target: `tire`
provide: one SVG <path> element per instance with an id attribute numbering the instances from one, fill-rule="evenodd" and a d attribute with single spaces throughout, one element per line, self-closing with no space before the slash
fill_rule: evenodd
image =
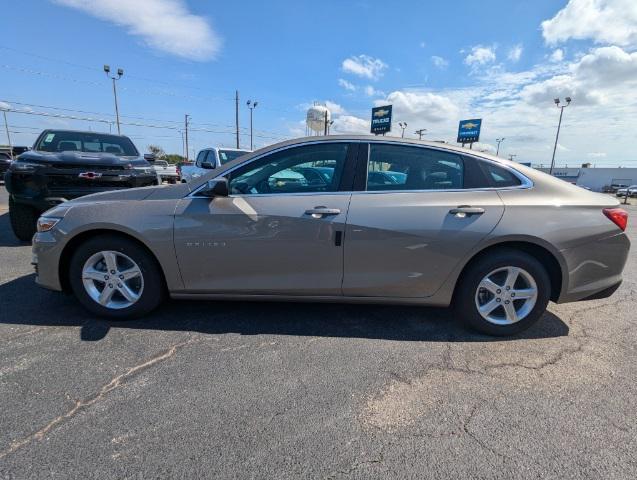
<path id="1" fill-rule="evenodd" d="M 122 320 L 140 317 L 149 313 L 161 304 L 165 294 L 165 289 L 162 272 L 155 258 L 143 247 L 134 241 L 118 235 L 106 235 L 89 239 L 77 248 L 70 261 L 69 280 L 73 293 L 81 304 L 92 313 L 99 316 L 116 320 Z M 118 271 L 113 276 L 106 269 L 105 252 L 110 257 L 115 254 Z M 110 286 L 113 290 L 108 305 L 99 304 L 95 297 Z M 139 295 L 137 299 L 129 305 L 130 301 L 126 299 L 119 287 L 127 286 L 129 291 Z M 120 272 L 131 272 L 136 266 L 140 273 L 131 279 L 120 280 Z M 84 279 L 89 273 L 97 275 L 100 280 Z M 88 265 L 94 266 L 88 274 L 84 268 Z M 105 280 L 100 279 L 103 274 Z"/>
<path id="2" fill-rule="evenodd" d="M 544 313 L 550 298 L 551 286 L 550 278 L 545 268 L 536 258 L 522 251 L 503 248 L 480 258 L 469 266 L 457 287 L 454 302 L 454 306 L 457 314 L 467 326 L 482 333 L 495 336 L 509 336 L 524 331 L 537 322 Z M 508 273 L 518 272 L 516 283 L 511 290 L 506 289 L 506 278 Z M 486 311 L 494 305 L 496 305 L 486 319 L 478 309 L 479 305 Z M 510 315 L 512 306 L 516 311 L 515 316 Z M 485 277 L 492 281 L 481 284 Z M 511 297 L 514 293 L 518 291 L 518 298 Z M 526 300 L 519 298 L 524 296 L 529 296 Z M 535 295 L 530 297 L 535 288 Z M 488 289 L 480 286 L 487 285 Z M 512 320 L 518 316 L 518 320 Z"/>
<path id="3" fill-rule="evenodd" d="M 10 196 L 9 201 L 9 212 L 11 227 L 16 237 L 20 240 L 26 242 L 30 241 L 36 232 L 37 227 L 36 226 L 39 215 L 35 209 L 27 205 L 16 203 Z"/>

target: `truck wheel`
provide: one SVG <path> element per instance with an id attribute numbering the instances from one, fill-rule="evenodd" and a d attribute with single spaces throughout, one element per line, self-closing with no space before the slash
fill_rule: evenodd
<path id="1" fill-rule="evenodd" d="M 9 200 L 9 213 L 11 226 L 14 233 L 17 238 L 22 241 L 30 241 L 36 232 L 36 225 L 39 215 L 37 211 L 28 205 L 17 203 L 10 197 Z"/>
<path id="2" fill-rule="evenodd" d="M 501 336 L 513 335 L 530 327 L 542 316 L 546 309 L 551 290 L 551 282 L 546 270 L 540 262 L 527 253 L 511 249 L 502 249 L 483 257 L 476 262 L 464 273 L 461 283 L 457 286 L 455 302 L 456 312 L 469 327 L 488 335 Z"/>
<path id="3" fill-rule="evenodd" d="M 143 247 L 131 240 L 115 235 L 105 235 L 92 238 L 81 244 L 72 256 L 69 269 L 69 282 L 74 294 L 83 306 L 94 314 L 116 320 L 121 320 L 143 316 L 157 307 L 163 299 L 165 290 L 162 273 L 154 257 Z"/>

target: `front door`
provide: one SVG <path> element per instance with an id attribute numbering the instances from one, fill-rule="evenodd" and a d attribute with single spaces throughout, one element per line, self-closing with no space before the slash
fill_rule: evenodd
<path id="1" fill-rule="evenodd" d="M 241 166 L 227 174 L 231 194 L 227 197 L 208 198 L 192 196 L 181 201 L 176 212 L 174 241 L 182 276 L 187 290 L 194 292 L 216 293 L 304 295 L 340 295 L 343 272 L 343 234 L 351 193 L 346 185 L 354 174 L 345 165 L 354 161 L 355 148 L 344 142 L 328 142 L 294 147 L 272 153 Z"/>
<path id="2" fill-rule="evenodd" d="M 504 211 L 503 204 L 495 190 L 472 188 L 468 178 L 477 167 L 458 154 L 423 147 L 394 144 L 371 143 L 366 171 L 362 169 L 362 176 L 367 178 L 365 190 L 353 194 L 349 210 L 345 238 L 345 258 L 343 294 L 347 296 L 422 297 L 433 295 L 464 256 L 496 227 Z"/>

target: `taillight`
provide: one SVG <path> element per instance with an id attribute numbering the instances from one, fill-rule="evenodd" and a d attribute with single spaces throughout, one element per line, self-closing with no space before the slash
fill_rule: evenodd
<path id="1" fill-rule="evenodd" d="M 604 208 L 603 211 L 604 214 L 623 231 L 625 231 L 627 225 L 628 217 L 628 213 L 624 210 L 620 208 Z"/>

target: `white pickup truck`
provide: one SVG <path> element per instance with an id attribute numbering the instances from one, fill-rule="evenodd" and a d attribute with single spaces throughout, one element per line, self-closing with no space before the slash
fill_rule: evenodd
<path id="1" fill-rule="evenodd" d="M 179 175 L 177 171 L 177 166 L 170 164 L 164 160 L 155 160 L 152 164 L 154 170 L 161 179 L 162 181 L 166 181 L 169 183 L 177 183 L 179 179 Z"/>
<path id="2" fill-rule="evenodd" d="M 181 167 L 181 181 L 184 183 L 188 182 L 205 174 L 211 170 L 221 166 L 230 161 L 250 152 L 249 150 L 236 149 L 221 147 L 210 147 L 202 150 L 198 153 L 194 165 L 185 165 Z"/>

